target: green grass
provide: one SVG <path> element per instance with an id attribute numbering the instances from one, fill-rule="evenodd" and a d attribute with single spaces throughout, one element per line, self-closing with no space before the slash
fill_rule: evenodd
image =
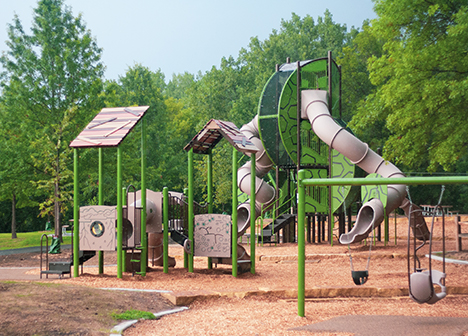
<path id="1" fill-rule="evenodd" d="M 151 319 L 155 319 L 155 317 L 153 313 L 145 311 L 135 310 L 128 310 L 125 312 L 120 314 L 116 313 L 112 313 L 111 316 L 116 320 L 126 320 Z"/>
<path id="2" fill-rule="evenodd" d="M 0 233 L 0 250 L 10 249 L 14 249 L 27 247 L 40 246 L 40 239 L 43 234 L 52 234 L 54 231 L 39 231 L 35 232 L 31 232 L 17 233 L 17 238 L 12 240 L 11 233 Z M 71 237 L 66 236 L 68 237 L 64 237 L 64 241 L 63 244 L 71 244 Z M 50 247 L 53 237 L 49 237 L 48 242 Z M 43 242 L 45 245 L 45 238 Z"/>

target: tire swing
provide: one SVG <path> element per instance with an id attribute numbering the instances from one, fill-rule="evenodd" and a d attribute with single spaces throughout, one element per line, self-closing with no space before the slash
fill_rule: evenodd
<path id="1" fill-rule="evenodd" d="M 410 253 L 411 237 L 411 226 L 416 216 L 413 214 L 422 209 L 412 210 L 413 204 L 410 197 L 409 188 L 407 187 L 407 193 L 410 205 L 408 220 L 408 255 L 407 259 L 409 290 L 409 294 L 412 300 L 420 304 L 433 304 L 446 297 L 447 294 L 445 284 L 446 273 L 445 272 L 445 216 L 441 204 L 443 194 L 445 189 L 445 185 L 442 185 L 439 200 L 432 215 L 429 243 L 428 270 L 421 267 L 421 261 L 417 255 L 417 251 L 426 245 L 427 241 L 423 233 L 417 236 L 421 237 L 422 243 L 416 247 L 416 240 L 417 232 L 413 233 L 413 250 L 412 257 Z M 443 245 L 442 249 L 443 263 L 443 271 L 432 270 L 432 251 L 434 224 L 436 215 L 439 211 L 442 215 L 442 239 Z M 434 285 L 440 286 L 440 293 L 435 291 Z M 411 274 L 411 256 L 413 259 L 413 268 Z"/>
<path id="2" fill-rule="evenodd" d="M 365 185 L 361 187 L 362 203 L 364 204 L 373 199 L 379 199 L 382 203 L 385 209 L 387 198 L 387 185 Z M 353 281 L 356 285 L 362 285 L 366 283 L 368 279 L 369 275 L 369 269 L 372 252 L 372 247 L 374 238 L 370 240 L 369 247 L 369 252 L 368 256 L 365 270 L 354 270 L 351 247 L 348 243 L 348 250 L 350 259 L 350 263 L 351 273 Z M 370 174 L 366 177 L 370 178 L 381 177 L 381 175 L 377 174 Z M 375 222 L 372 222 L 372 228 L 370 232 L 374 232 L 375 227 L 374 226 Z M 343 203 L 344 207 L 346 208 L 345 204 Z"/>

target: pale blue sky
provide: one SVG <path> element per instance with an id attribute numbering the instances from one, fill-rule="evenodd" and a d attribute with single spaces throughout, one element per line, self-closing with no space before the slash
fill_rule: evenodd
<path id="1" fill-rule="evenodd" d="M 150 0 L 64 0 L 71 7 L 75 15 L 81 12 L 88 28 L 97 40 L 99 46 L 104 49 L 102 59 L 107 68 L 105 74 L 107 79 L 117 79 L 119 75 L 124 75 L 127 68 L 137 62 L 146 66 L 153 70 L 161 69 L 168 81 L 174 73 L 182 73 L 186 71 L 191 73 L 204 72 L 220 64 L 221 57 L 236 56 L 242 47 L 247 47 L 251 37 L 257 36 L 262 40 L 266 39 L 274 28 L 279 30 L 281 19 L 290 20 L 292 11 L 301 17 L 310 15 L 316 20 L 328 8 L 332 14 L 335 22 L 347 25 L 348 29 L 352 26 L 360 27 L 365 19 L 375 19 L 372 0 L 288 0 L 284 1 L 272 0 L 231 1 L 213 0 L 174 0 L 170 1 Z M 14 13 L 18 14 L 28 34 L 32 16 L 32 10 L 37 4 L 37 0 L 0 0 L 0 51 L 7 50 L 5 45 L 7 24 L 12 22 Z"/>

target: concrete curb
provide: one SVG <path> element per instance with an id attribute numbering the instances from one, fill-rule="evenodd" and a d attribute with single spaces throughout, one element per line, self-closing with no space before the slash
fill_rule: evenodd
<path id="1" fill-rule="evenodd" d="M 445 258 L 445 262 L 452 263 L 460 264 L 464 265 L 468 265 L 468 261 L 453 259 L 449 258 Z M 436 255 L 432 255 L 431 257 L 433 260 L 437 260 L 443 262 L 444 259 L 443 258 Z M 429 258 L 429 254 L 428 254 L 424 256 L 428 258 Z"/>
<path id="2" fill-rule="evenodd" d="M 138 322 L 140 320 L 127 320 L 129 321 L 124 321 L 113 327 L 110 332 L 111 332 L 110 336 L 120 336 L 124 330 L 128 328 Z M 156 313 L 153 313 L 153 314 L 157 320 L 158 319 L 166 315 L 177 313 L 186 310 L 190 308 L 186 307 L 178 307 L 171 310 L 164 311 Z"/>
<path id="3" fill-rule="evenodd" d="M 230 292 L 214 291 L 191 291 L 177 292 L 161 293 L 161 295 L 175 305 L 188 305 L 198 300 L 203 300 L 223 298 L 243 298 L 255 296 L 272 296 L 283 299 L 297 299 L 297 289 L 279 289 L 275 290 L 263 289 L 250 290 Z M 384 298 L 409 296 L 408 287 L 393 288 L 391 287 L 329 287 L 313 287 L 305 290 L 305 298 L 346 298 L 350 297 L 365 298 L 371 298 L 379 297 Z M 456 295 L 468 295 L 468 287 L 454 286 L 447 286 L 447 294 Z"/>

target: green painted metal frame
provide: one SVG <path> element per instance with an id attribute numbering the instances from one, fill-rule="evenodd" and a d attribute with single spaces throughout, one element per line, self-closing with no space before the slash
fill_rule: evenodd
<path id="1" fill-rule="evenodd" d="M 191 148 L 188 153 L 188 234 L 191 245 L 191 250 L 189 255 L 188 253 L 188 271 L 192 273 L 194 272 L 194 252 L 193 254 L 194 248 L 194 208 L 193 204 L 194 200 L 194 185 L 193 154 L 193 148 Z"/>
<path id="2" fill-rule="evenodd" d="M 145 118 L 142 118 L 141 123 L 141 204 L 142 208 L 141 215 L 141 241 L 140 243 L 142 247 L 141 254 L 140 275 L 146 276 L 147 265 L 148 257 L 147 238 L 146 227 L 146 212 L 147 208 L 146 195 L 147 195 L 146 188 L 146 153 L 147 141 L 146 126 L 146 122 Z"/>
<path id="3" fill-rule="evenodd" d="M 98 165 L 98 205 L 104 205 L 103 198 L 103 148 L 98 148 L 98 160 L 99 158 Z M 103 250 L 98 252 L 99 260 L 99 274 L 103 274 L 104 272 L 104 254 Z"/>
<path id="4" fill-rule="evenodd" d="M 370 185 L 393 185 L 397 184 L 404 185 L 434 185 L 457 184 L 468 184 L 468 176 L 423 177 L 386 178 L 353 178 L 331 179 L 304 179 L 305 170 L 300 170 L 298 173 L 298 258 L 298 316 L 305 317 L 305 186 L 320 186 L 349 185 L 353 186 Z"/>
<path id="5" fill-rule="evenodd" d="M 207 165 L 207 195 L 208 209 L 208 213 L 213 213 L 213 158 L 212 151 L 211 148 L 208 154 Z M 208 259 L 208 269 L 212 269 L 212 259 L 210 256 Z"/>
<path id="6" fill-rule="evenodd" d="M 73 148 L 74 158 L 74 212 L 73 210 L 74 215 L 74 219 L 73 242 L 73 268 L 74 272 L 73 273 L 74 277 L 79 277 L 79 184 L 78 180 L 79 172 L 79 161 L 78 148 Z"/>
<path id="7" fill-rule="evenodd" d="M 250 202 L 250 214 L 251 212 L 250 221 L 250 247 L 251 273 L 255 275 L 255 246 L 257 240 L 255 234 L 255 223 L 256 219 L 254 214 L 256 214 L 255 203 L 256 205 L 256 185 L 255 181 L 256 171 L 256 153 L 251 153 L 251 179 Z"/>
<path id="8" fill-rule="evenodd" d="M 168 234 L 169 228 L 168 224 L 169 216 L 169 191 L 167 187 L 164 187 L 163 190 L 163 245 L 163 272 L 167 274 L 168 272 L 168 250 L 169 232 Z"/>
<path id="9" fill-rule="evenodd" d="M 123 226 L 122 207 L 123 209 L 122 200 L 122 155 L 120 145 L 117 149 L 117 278 L 121 279 L 123 276 L 122 271 L 123 273 L 122 266 L 122 253 L 123 231 Z"/>
<path id="10" fill-rule="evenodd" d="M 238 194 L 237 178 L 238 162 L 238 152 L 233 146 L 232 159 L 232 214 L 231 218 L 232 222 L 231 232 L 232 240 L 231 245 L 232 253 L 231 251 L 232 263 L 232 276 L 237 277 L 238 273 L 237 242 L 237 235 L 238 229 L 237 216 Z"/>

